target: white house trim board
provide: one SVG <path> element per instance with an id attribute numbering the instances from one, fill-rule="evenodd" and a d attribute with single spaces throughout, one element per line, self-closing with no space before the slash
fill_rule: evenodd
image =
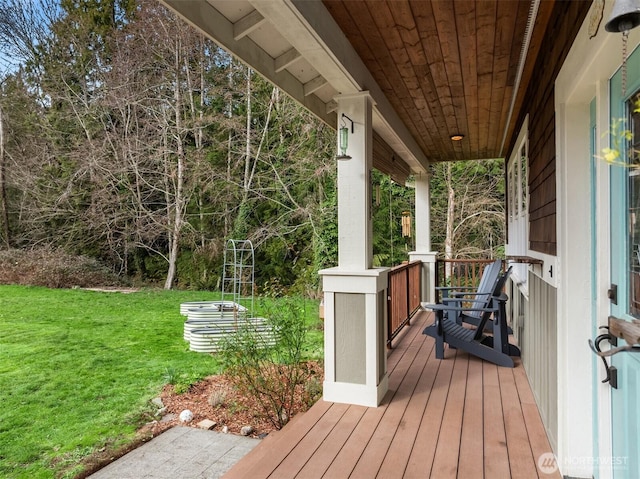
<path id="1" fill-rule="evenodd" d="M 556 104 L 556 128 L 557 154 L 556 171 L 558 184 L 562 186 L 557 198 L 558 244 L 558 294 L 557 345 L 558 371 L 558 454 L 562 473 L 574 477 L 592 477 L 591 463 L 576 463 L 572 458 L 589 458 L 592 453 L 592 424 L 590 420 L 592 412 L 592 353 L 586 345 L 588 339 L 592 337 L 591 316 L 591 283 L 592 277 L 590 267 L 591 248 L 590 213 L 590 165 L 584 160 L 589 158 L 589 104 Z"/>
<path id="2" fill-rule="evenodd" d="M 593 443 L 598 445 L 593 455 L 597 454 L 601 457 L 612 457 L 611 404 L 610 385 L 600 383 L 605 377 L 601 362 L 594 357 L 595 369 L 594 374 L 597 378 L 595 396 L 595 405 L 598 436 Z M 605 162 L 599 161 L 596 165 L 596 193 L 597 222 L 596 241 L 600 251 L 610 251 L 611 246 L 610 225 L 610 216 L 604 212 L 610 211 L 610 168 Z M 609 146 L 608 135 L 603 135 L 604 125 L 609 125 L 609 82 L 605 79 L 596 81 L 596 104 L 597 128 L 595 151 L 600 151 L 604 148 Z M 595 276 L 597 289 L 595 313 L 596 324 L 601 324 L 600 318 L 606 318 L 611 310 L 607 295 L 611 275 L 610 264 L 607 260 L 598 263 L 598 269 Z M 599 479 L 609 479 L 613 478 L 611 467 L 606 464 L 600 464 L 598 469 L 594 473 Z"/>
<path id="3" fill-rule="evenodd" d="M 621 65 L 622 34 L 606 33 L 602 25 L 596 37 L 590 40 L 587 30 L 589 19 L 588 15 L 557 78 L 555 89 L 556 108 L 558 263 L 558 345 L 558 459 L 562 474 L 575 477 L 611 478 L 613 473 L 608 459 L 612 457 L 610 387 L 592 379 L 603 375 L 601 361 L 596 361 L 585 343 L 593 337 L 592 318 L 592 305 L 595 300 L 596 323 L 605 325 L 609 310 L 607 295 L 610 275 L 609 182 L 609 166 L 602 162 L 596 163 L 596 222 L 598 229 L 595 235 L 600 260 L 594 273 L 591 269 L 590 255 L 591 221 L 589 206 L 591 193 L 589 147 L 590 142 L 589 107 L 591 101 L 596 98 L 597 136 L 595 151 L 601 151 L 608 141 L 605 137 L 610 125 L 608 81 Z M 629 34 L 629 52 L 640 43 L 640 29 L 634 29 Z M 607 2 L 603 18 L 609 18 L 613 2 Z M 596 298 L 591 298 L 591 281 L 595 281 Z M 598 437 L 594 437 L 593 423 L 597 425 Z M 598 417 L 594 421 L 592 415 L 595 410 Z M 598 451 L 593 450 L 594 443 L 598 445 Z"/>
<path id="4" fill-rule="evenodd" d="M 528 179 L 528 155 L 529 119 L 527 114 L 523 123 L 507 165 L 508 191 L 508 241 L 506 249 L 507 255 L 520 256 L 529 256 L 529 246 L 528 187 L 526 183 Z M 527 281 L 528 277 L 528 265 L 523 263 L 512 265 L 512 279 L 524 295 L 528 297 Z M 525 153 L 523 158 L 520 154 Z"/>

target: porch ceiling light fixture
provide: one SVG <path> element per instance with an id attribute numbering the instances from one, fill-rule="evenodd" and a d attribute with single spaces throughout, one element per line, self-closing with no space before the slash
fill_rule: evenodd
<path id="1" fill-rule="evenodd" d="M 450 139 L 453 141 L 460 141 L 465 137 L 463 136 L 465 135 L 457 133 L 459 134 L 454 134 L 450 136 Z"/>
<path id="2" fill-rule="evenodd" d="M 352 157 L 347 154 L 349 129 L 346 125 L 345 119 L 351 122 L 351 133 L 354 134 L 354 122 L 346 115 L 342 112 L 341 119 L 341 126 L 339 130 L 339 134 L 340 154 L 336 156 L 336 160 L 350 160 Z"/>

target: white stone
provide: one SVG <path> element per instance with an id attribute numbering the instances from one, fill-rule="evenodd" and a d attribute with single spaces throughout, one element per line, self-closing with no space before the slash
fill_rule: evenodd
<path id="1" fill-rule="evenodd" d="M 249 436 L 254 430 L 252 426 L 243 426 L 241 429 L 241 434 L 244 436 Z"/>
<path id="2" fill-rule="evenodd" d="M 189 410 L 187 409 L 185 410 L 184 410 L 180 413 L 179 418 L 181 422 L 188 423 L 192 421 L 194 416 L 193 417 L 193 413 Z"/>

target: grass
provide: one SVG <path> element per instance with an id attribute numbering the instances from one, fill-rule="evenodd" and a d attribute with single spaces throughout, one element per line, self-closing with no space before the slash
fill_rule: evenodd
<path id="1" fill-rule="evenodd" d="M 150 401 L 168 381 L 182 387 L 203 377 L 219 372 L 220 365 L 215 356 L 188 351 L 188 346 L 182 339 L 184 318 L 179 315 L 179 303 L 187 301 L 218 299 L 214 293 L 163 291 L 145 291 L 129 294 L 0 285 L 0 478 L 36 478 L 73 477 L 81 472 L 80 460 L 98 449 L 122 445 L 133 440 L 137 428 L 150 419 Z M 317 359 L 322 357 L 322 328 L 310 328 L 306 357 Z M 317 324 L 317 302 L 305 301 L 308 324 Z"/>

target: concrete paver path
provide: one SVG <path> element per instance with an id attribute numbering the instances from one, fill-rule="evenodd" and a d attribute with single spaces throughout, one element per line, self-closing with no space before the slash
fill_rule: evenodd
<path id="1" fill-rule="evenodd" d="M 259 444 L 261 440 L 230 434 L 226 434 L 189 427 L 173 427 L 88 477 L 93 479 L 210 479 L 219 478 L 255 446 Z"/>

